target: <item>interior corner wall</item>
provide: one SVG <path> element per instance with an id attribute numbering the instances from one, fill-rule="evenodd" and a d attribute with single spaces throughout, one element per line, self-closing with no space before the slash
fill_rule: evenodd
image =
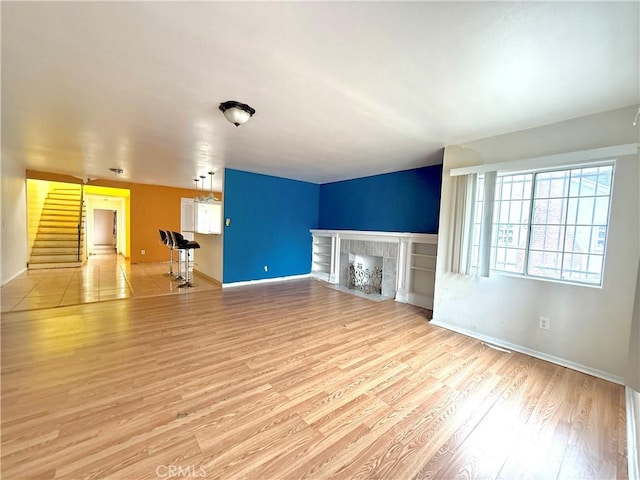
<path id="1" fill-rule="evenodd" d="M 636 392 L 640 392 L 640 264 L 637 269 L 635 298 L 632 319 L 631 331 L 629 341 L 629 350 L 627 362 L 626 378 L 626 384 Z M 640 434 L 640 428 L 637 433 Z M 640 417 L 640 411 L 638 413 Z"/>
<path id="2" fill-rule="evenodd" d="M 25 169 L 19 164 L 6 155 L 1 156 L 1 183 L 0 187 L 1 211 L 0 258 L 0 285 L 4 285 L 25 270 L 28 262 L 28 242 Z"/>
<path id="3" fill-rule="evenodd" d="M 312 236 L 309 230 L 318 227 L 319 195 L 319 185 L 305 182 L 229 169 L 225 169 L 224 186 L 224 211 L 225 225 L 223 235 L 223 284 L 298 275 L 311 273 Z"/>
<path id="4" fill-rule="evenodd" d="M 620 157 L 616 162 L 603 286 L 598 288 L 492 273 L 489 278 L 453 274 L 448 271 L 448 229 L 453 215 L 452 206 L 453 186 L 449 171 L 454 168 L 513 159 L 531 158 L 547 154 L 590 149 L 637 141 L 637 131 L 631 124 L 635 108 L 628 108 L 481 141 L 466 148 L 446 147 L 444 158 L 441 207 L 433 318 L 436 324 L 520 347 L 524 350 L 555 358 L 616 381 L 623 381 L 627 364 L 638 260 L 640 256 L 639 155 Z M 552 327 L 547 331 L 538 328 L 538 316 L 550 317 Z M 473 152 L 482 149 L 482 155 Z"/>
<path id="5" fill-rule="evenodd" d="M 442 170 L 442 164 L 409 170 L 325 184 L 320 186 L 320 199 L 319 228 L 326 229 L 401 232 L 428 233 L 437 233 Z"/>

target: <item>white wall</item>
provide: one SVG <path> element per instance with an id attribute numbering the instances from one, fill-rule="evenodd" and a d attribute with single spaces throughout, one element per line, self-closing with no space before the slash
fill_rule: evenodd
<path id="1" fill-rule="evenodd" d="M 194 250 L 195 254 L 194 259 L 195 259 L 194 268 L 198 271 L 219 282 L 222 283 L 223 279 L 223 238 L 222 234 L 216 235 L 206 235 L 195 233 L 195 240 L 199 243 L 201 248 Z"/>
<path id="2" fill-rule="evenodd" d="M 0 266 L 0 276 L 1 286 L 5 284 L 26 269 L 28 258 L 28 238 L 27 223 L 25 170 L 23 166 L 5 155 L 1 157 L 1 176 L 0 197 L 1 201 Z"/>
<path id="3" fill-rule="evenodd" d="M 638 155 L 619 158 L 616 165 L 603 288 L 586 287 L 491 273 L 490 279 L 447 273 L 447 267 L 450 222 L 452 217 L 452 180 L 449 174 L 451 168 L 527 158 L 544 155 L 637 142 L 637 130 L 631 125 L 637 106 L 592 116 L 470 143 L 469 148 L 447 147 L 444 157 L 437 267 L 434 306 L 434 323 L 482 337 L 487 337 L 548 357 L 561 360 L 570 365 L 622 382 L 625 374 L 636 283 L 636 268 L 640 254 Z M 538 328 L 538 316 L 550 317 L 551 327 L 548 332 Z"/>
<path id="4" fill-rule="evenodd" d="M 637 392 L 640 392 L 640 265 L 637 272 L 635 299 L 632 320 L 631 332 L 629 340 L 629 349 L 626 374 L 626 384 Z M 637 432 L 640 434 L 640 427 Z M 640 411 L 637 412 L 640 416 Z M 637 443 L 640 445 L 640 441 Z"/>
<path id="5" fill-rule="evenodd" d="M 637 280 L 636 291 L 631 332 L 629 344 L 629 353 L 628 357 L 626 381 L 627 385 L 627 422 L 628 426 L 627 431 L 628 437 L 627 441 L 628 447 L 629 479 L 640 478 L 640 392 L 640 283 L 640 268 L 639 266 Z"/>

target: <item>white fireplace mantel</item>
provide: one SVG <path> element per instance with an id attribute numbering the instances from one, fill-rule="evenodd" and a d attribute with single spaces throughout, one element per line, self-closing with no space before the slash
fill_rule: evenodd
<path id="1" fill-rule="evenodd" d="M 312 229 L 313 241 L 312 266 L 312 274 L 318 278 L 333 284 L 343 284 L 346 270 L 345 265 L 341 265 L 341 256 L 344 264 L 344 254 L 356 249 L 375 256 L 383 256 L 392 260 L 386 264 L 396 267 L 393 272 L 386 271 L 387 282 L 393 282 L 392 289 L 395 293 L 394 297 L 397 302 L 409 303 L 431 309 L 433 308 L 433 286 L 435 278 L 435 263 L 438 234 L 428 234 L 404 232 L 361 231 L 353 230 L 330 230 Z M 373 250 L 384 250 L 384 254 L 376 254 Z M 381 244 L 391 244 L 395 246 L 383 248 Z"/>
<path id="2" fill-rule="evenodd" d="M 437 234 L 412 233 L 404 232 L 365 231 L 353 230 L 337 230 L 315 229 L 310 229 L 312 235 L 337 236 L 338 238 L 371 241 L 398 242 L 402 239 L 408 239 L 419 240 L 425 243 L 432 243 L 437 244 Z"/>

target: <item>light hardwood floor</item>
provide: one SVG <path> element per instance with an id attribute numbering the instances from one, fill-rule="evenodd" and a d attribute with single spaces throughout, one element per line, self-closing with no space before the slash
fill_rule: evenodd
<path id="1" fill-rule="evenodd" d="M 337 291 L 316 280 L 299 281 L 149 298 L 138 298 L 2 314 L 2 479 L 103 478 L 135 479 L 180 478 L 262 479 L 339 478 L 419 479 L 432 478 L 626 478 L 625 411 L 623 389 L 617 385 L 520 354 L 496 351 L 473 339 L 428 324 L 426 311 L 392 301 L 374 302 Z"/>

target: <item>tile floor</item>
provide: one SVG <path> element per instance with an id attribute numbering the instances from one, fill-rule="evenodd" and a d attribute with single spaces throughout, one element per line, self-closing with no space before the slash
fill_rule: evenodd
<path id="1" fill-rule="evenodd" d="M 59 269 L 27 270 L 0 289 L 1 293 L 0 311 L 5 312 L 37 309 L 104 301 L 132 297 L 144 297 L 216 289 L 221 287 L 203 278 L 195 275 L 194 282 L 196 286 L 186 289 L 177 287 L 182 282 L 173 280 L 167 273 L 169 268 L 168 262 L 143 264 L 132 264 L 121 256 L 113 254 L 91 256 L 83 267 Z"/>

